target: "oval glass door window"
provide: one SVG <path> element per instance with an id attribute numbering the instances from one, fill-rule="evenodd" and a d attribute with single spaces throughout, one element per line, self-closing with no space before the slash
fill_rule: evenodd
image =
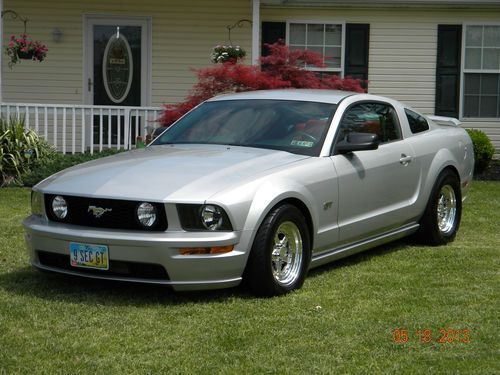
<path id="1" fill-rule="evenodd" d="M 126 38 L 121 34 L 119 35 L 113 34 L 110 38 L 105 48 L 103 62 L 103 81 L 106 92 L 108 96 L 113 102 L 118 104 L 124 101 L 129 93 L 133 76 L 133 61 L 130 46 Z"/>

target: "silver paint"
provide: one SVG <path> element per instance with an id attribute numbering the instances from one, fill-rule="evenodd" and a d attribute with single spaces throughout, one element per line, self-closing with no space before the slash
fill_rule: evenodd
<path id="1" fill-rule="evenodd" d="M 311 157 L 273 150 L 221 145 L 162 145 L 128 152 L 86 163 L 55 174 L 33 188 L 42 193 L 155 202 L 164 203 L 169 227 L 164 233 L 87 228 L 52 222 L 44 216 L 31 215 L 24 222 L 31 263 L 40 268 L 83 276 L 171 285 L 175 290 L 186 290 L 231 287 L 240 282 L 257 229 L 272 208 L 284 201 L 300 203 L 311 222 L 312 267 L 403 237 L 416 231 L 436 180 L 444 168 L 453 168 L 459 174 L 464 198 L 470 185 L 474 161 L 471 141 L 464 130 L 459 127 L 438 125 L 428 118 L 430 130 L 416 134 L 411 133 L 404 111 L 408 107 L 394 100 L 373 95 L 321 90 L 282 90 L 224 95 L 210 100 L 277 99 L 327 102 L 338 104 L 319 157 Z M 330 155 L 338 125 L 345 110 L 352 104 L 367 100 L 375 100 L 393 105 L 399 118 L 403 139 L 382 145 L 376 150 L 354 152 L 346 155 Z M 170 276 L 170 280 L 147 280 L 83 274 L 77 269 L 70 271 L 45 267 L 40 264 L 36 250 L 68 254 L 70 241 L 108 245 L 111 260 L 152 263 L 163 265 Z M 205 231 L 187 232 L 180 226 L 176 203 L 217 204 L 228 213 L 234 232 Z M 234 245 L 234 251 L 224 254 L 184 256 L 179 254 L 178 248 L 221 246 Z M 275 264 L 294 264 L 285 251 L 276 254 Z M 282 273 L 277 267 L 276 280 L 288 280 L 294 271 Z M 448 216 L 452 213 L 447 208 L 443 210 Z"/>

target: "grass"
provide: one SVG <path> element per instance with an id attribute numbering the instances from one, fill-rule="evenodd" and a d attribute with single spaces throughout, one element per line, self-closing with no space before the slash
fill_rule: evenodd
<path id="1" fill-rule="evenodd" d="M 499 373 L 499 264 L 500 182 L 475 182 L 465 203 L 462 225 L 455 242 L 445 247 L 419 247 L 403 241 L 380 247 L 312 271 L 301 290 L 280 298 L 256 299 L 239 288 L 229 290 L 198 293 L 176 294 L 164 288 L 80 279 L 40 273 L 29 267 L 23 241 L 22 219 L 29 214 L 29 190 L 18 188 L 0 189 L 0 374 L 27 373 L 115 374 L 129 373 L 216 374 L 257 374 L 266 373 L 289 374 L 331 373 L 370 374 L 406 373 L 411 374 L 490 374 Z M 432 343 L 419 342 L 418 330 L 430 329 L 432 338 L 439 341 L 441 328 L 458 330 L 470 332 L 470 342 Z M 410 340 L 404 344 L 393 342 L 394 329 L 406 329 Z"/>

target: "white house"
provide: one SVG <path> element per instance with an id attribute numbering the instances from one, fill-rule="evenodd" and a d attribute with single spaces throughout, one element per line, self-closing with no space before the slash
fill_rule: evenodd
<path id="1" fill-rule="evenodd" d="M 29 33 L 34 39 L 46 41 L 49 49 L 47 59 L 41 63 L 25 60 L 9 69 L 7 56 L 2 54 L 0 88 L 2 116 L 23 115 L 27 123 L 63 151 L 76 152 L 96 147 L 121 147 L 154 124 L 163 103 L 175 103 L 185 97 L 195 80 L 192 68 L 209 67 L 211 47 L 220 43 L 238 44 L 248 51 L 247 62 L 257 64 L 264 43 L 284 39 L 291 47 L 317 50 L 330 58 L 322 73 L 367 78 L 369 92 L 399 99 L 425 113 L 458 117 L 468 127 L 481 129 L 487 133 L 500 155 L 500 0 L 211 0 L 145 0 L 141 1 L 95 0 L 68 1 L 54 0 L 0 0 L 3 15 L 0 26 L 4 46 L 12 34 Z M 112 85 L 113 79 L 122 85 Z"/>

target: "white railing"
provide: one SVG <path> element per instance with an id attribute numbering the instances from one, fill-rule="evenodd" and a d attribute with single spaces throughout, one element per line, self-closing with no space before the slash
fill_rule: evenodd
<path id="1" fill-rule="evenodd" d="M 135 143 L 136 137 L 140 135 L 144 138 L 155 128 L 159 126 L 158 119 L 163 109 L 159 107 L 140 107 L 118 106 L 84 105 L 46 104 L 23 103 L 0 103 L 0 117 L 4 119 L 18 119 L 24 122 L 26 128 L 32 129 L 63 153 L 90 152 L 101 151 L 105 148 L 122 149 L 130 149 Z"/>

